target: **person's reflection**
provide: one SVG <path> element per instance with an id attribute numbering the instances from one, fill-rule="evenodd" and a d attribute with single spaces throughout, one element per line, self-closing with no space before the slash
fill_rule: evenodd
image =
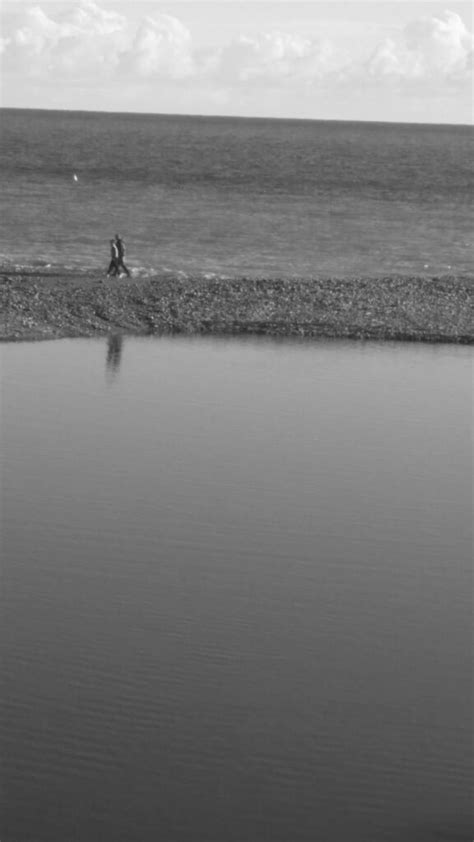
<path id="1" fill-rule="evenodd" d="M 107 353 L 106 364 L 108 376 L 112 379 L 116 377 L 120 366 L 123 343 L 123 337 L 119 334 L 112 334 L 108 336 L 107 345 Z"/>

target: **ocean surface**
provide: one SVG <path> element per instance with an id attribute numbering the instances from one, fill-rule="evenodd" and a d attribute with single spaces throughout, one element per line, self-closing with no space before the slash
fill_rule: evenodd
<path id="1" fill-rule="evenodd" d="M 104 271 L 108 264 L 110 237 L 119 232 L 127 243 L 127 260 L 135 275 L 164 271 L 226 275 L 295 276 L 465 273 L 472 271 L 474 216 L 473 128 L 465 126 L 449 126 L 33 111 L 1 110 L 0 199 L 0 264 L 7 268 L 64 269 Z"/>
<path id="2" fill-rule="evenodd" d="M 0 622 L 0 737 L 1 783 L 0 837 L 3 842 L 464 842 L 472 840 L 472 348 L 446 345 L 164 338 L 111 338 L 0 345 L 2 380 L 2 576 Z"/>

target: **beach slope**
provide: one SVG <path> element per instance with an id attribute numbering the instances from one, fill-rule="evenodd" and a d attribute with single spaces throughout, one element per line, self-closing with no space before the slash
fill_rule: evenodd
<path id="1" fill-rule="evenodd" d="M 474 283 L 471 277 L 416 277 L 280 279 L 228 278 L 205 276 L 158 275 L 145 278 L 105 279 L 94 273 L 60 273 L 6 272 L 0 275 L 0 340 L 29 340 L 101 335 L 116 332 L 127 334 L 263 334 L 277 336 L 322 337 L 441 342 L 472 343 L 474 339 Z"/>

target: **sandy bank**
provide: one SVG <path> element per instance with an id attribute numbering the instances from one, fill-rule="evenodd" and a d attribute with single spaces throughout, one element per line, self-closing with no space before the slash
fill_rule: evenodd
<path id="1" fill-rule="evenodd" d="M 333 279 L 228 279 L 193 277 L 159 276 L 143 279 L 106 279 L 94 274 L 4 274 L 0 275 L 0 340 L 26 340 L 101 335 L 116 331 L 132 334 L 186 333 L 191 334 L 263 334 L 281 336 L 326 337 L 468 343 L 474 342 L 474 279 L 467 277 L 400 277 Z"/>

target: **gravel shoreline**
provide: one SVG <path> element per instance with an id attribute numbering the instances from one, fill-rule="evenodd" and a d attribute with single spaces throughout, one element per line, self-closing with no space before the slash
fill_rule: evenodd
<path id="1" fill-rule="evenodd" d="M 0 340 L 9 341 L 95 336 L 119 332 L 125 334 L 261 334 L 277 336 L 322 337 L 400 341 L 448 342 L 471 344 L 474 340 L 474 278 L 469 276 L 417 277 L 279 279 L 253 278 L 184 277 L 170 274 L 144 278 L 107 279 L 95 273 L 4 273 L 0 274 Z"/>

